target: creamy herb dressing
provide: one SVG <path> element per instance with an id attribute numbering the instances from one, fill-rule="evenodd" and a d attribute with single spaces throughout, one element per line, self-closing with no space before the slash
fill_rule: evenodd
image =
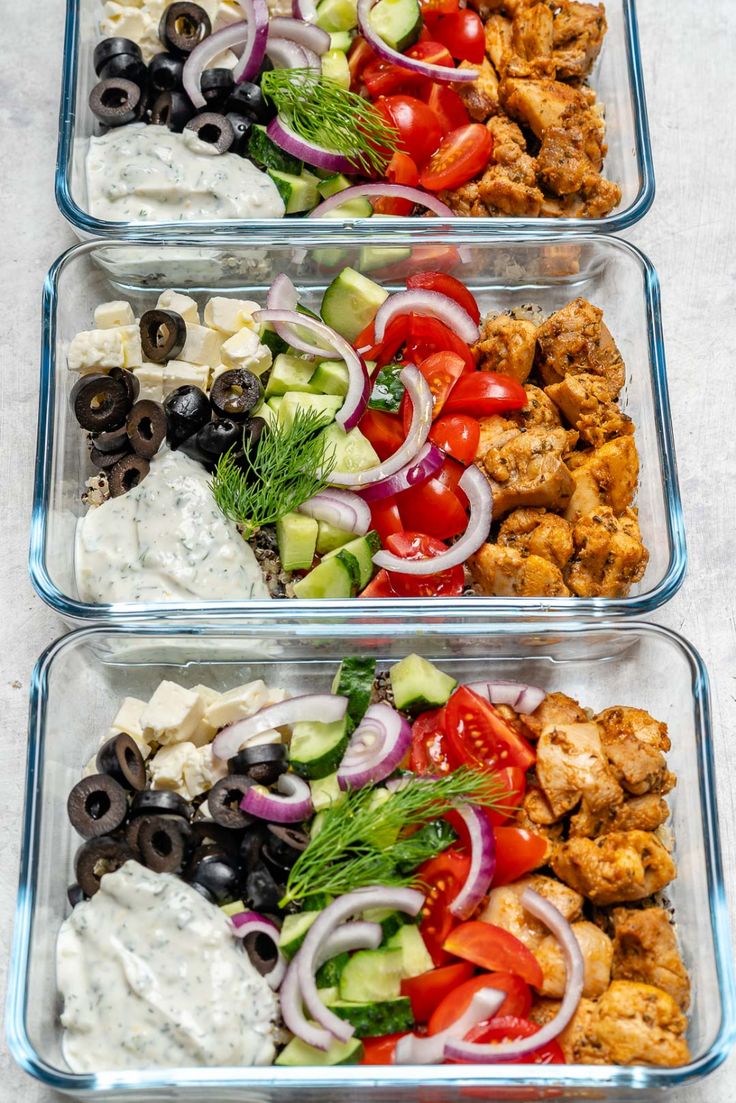
<path id="1" fill-rule="evenodd" d="M 209 1066 L 247 1066 L 271 1064 L 275 1054 L 273 1034 L 277 1005 L 275 996 L 249 960 L 223 912 L 174 875 L 154 873 L 135 862 L 128 862 L 120 870 L 105 875 L 95 896 L 77 906 L 61 926 L 57 942 L 57 984 L 63 999 L 63 1054 L 73 1072 L 154 1067 Z"/>
<path id="2" fill-rule="evenodd" d="M 274 181 L 245 158 L 231 153 L 217 154 L 212 146 L 202 141 L 193 132 L 174 133 L 164 126 L 135 123 L 110 130 L 103 136 L 91 136 L 86 161 L 88 202 L 91 215 L 100 219 L 123 221 L 179 221 L 233 219 L 280 218 L 286 211 Z"/>
<path id="3" fill-rule="evenodd" d="M 91 602 L 202 600 L 244 600 L 270 597 L 253 551 L 240 535 L 235 524 L 220 514 L 209 487 L 210 476 L 203 467 L 181 452 L 164 449 L 152 460 L 149 474 L 136 488 L 89 510 L 78 522 L 76 535 L 75 572 L 80 599 Z"/>

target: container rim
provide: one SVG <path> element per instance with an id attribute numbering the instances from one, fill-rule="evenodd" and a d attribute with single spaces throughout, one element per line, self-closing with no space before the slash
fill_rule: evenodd
<path id="1" fill-rule="evenodd" d="M 699 791 L 708 879 L 708 910 L 721 1002 L 721 1022 L 709 1050 L 687 1065 L 676 1068 L 601 1066 L 564 1066 L 565 1074 L 551 1076 L 547 1066 L 526 1065 L 512 1078 L 502 1066 L 464 1066 L 460 1077 L 455 1066 L 418 1067 L 389 1066 L 388 1075 L 356 1075 L 357 1066 L 333 1066 L 328 1074 L 310 1068 L 309 1087 L 357 1089 L 363 1086 L 386 1088 L 445 1088 L 458 1083 L 463 1087 L 506 1088 L 534 1085 L 558 1089 L 662 1090 L 687 1084 L 709 1075 L 725 1060 L 736 1041 L 736 983 L 723 875 L 717 808 L 709 678 L 700 653 L 679 633 L 660 625 L 637 621 L 584 624 L 550 622 L 538 627 L 506 622 L 472 625 L 466 631 L 472 636 L 504 638 L 527 634 L 555 637 L 607 633 L 652 636 L 668 642 L 683 654 L 691 670 L 699 771 Z M 171 1069 L 76 1075 L 51 1066 L 38 1055 L 25 1028 L 25 1000 L 37 863 L 37 781 L 43 749 L 49 672 L 57 656 L 101 636 L 124 636 L 131 631 L 127 626 L 98 624 L 68 633 L 47 647 L 36 663 L 31 679 L 23 838 L 6 1007 L 6 1032 L 10 1052 L 23 1070 L 47 1086 L 70 1093 L 151 1092 L 177 1089 L 285 1088 L 304 1084 L 304 1069 L 280 1067 L 248 1068 L 246 1078 L 231 1069 Z M 135 626 L 135 636 L 148 638 L 185 637 L 218 638 L 254 634 L 244 624 L 233 630 L 224 625 L 203 627 L 160 625 Z M 334 632 L 330 626 L 299 626 L 296 637 L 357 636 L 352 625 Z M 441 624 L 429 630 L 429 635 L 444 635 Z M 408 638 L 414 633 L 411 624 L 402 626 Z"/>
<path id="2" fill-rule="evenodd" d="M 452 219 L 450 232 L 512 234 L 528 231 L 536 236 L 551 232 L 620 232 L 639 221 L 651 207 L 655 196 L 655 183 L 648 115 L 643 77 L 636 0 L 621 0 L 623 9 L 629 93 L 632 102 L 635 156 L 640 188 L 629 206 L 601 218 L 590 219 L 520 218 L 490 218 L 457 217 Z M 55 196 L 60 212 L 79 234 L 99 238 L 180 236 L 182 231 L 181 222 L 136 223 L 104 220 L 93 217 L 77 204 L 72 194 L 71 175 L 76 119 L 76 90 L 78 81 L 80 0 L 67 0 L 55 185 Z M 193 234 L 218 235 L 227 232 L 281 234 L 285 223 L 283 219 L 199 221 Z M 322 220 L 288 219 L 287 224 L 295 236 L 312 232 L 331 237 L 337 228 L 348 228 L 358 233 L 371 233 L 368 219 L 332 219 L 315 227 Z M 411 232 L 417 240 L 433 233 L 424 225 L 433 219 L 396 218 L 392 224 L 398 233 Z"/>

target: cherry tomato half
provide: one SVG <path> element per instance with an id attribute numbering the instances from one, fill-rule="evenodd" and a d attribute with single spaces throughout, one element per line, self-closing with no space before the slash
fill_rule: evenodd
<path id="1" fill-rule="evenodd" d="M 367 41 L 359 34 L 352 43 L 348 55 L 348 62 L 350 73 L 352 90 L 357 92 L 360 86 L 363 72 L 367 65 L 374 60 L 377 56 Z"/>
<path id="2" fill-rule="evenodd" d="M 543 837 L 525 829 L 513 826 L 494 826 L 496 862 L 492 883 L 494 887 L 514 882 L 542 864 L 548 851 L 548 843 Z"/>
<path id="3" fill-rule="evenodd" d="M 428 951 L 436 967 L 445 964 L 449 958 L 449 954 L 443 947 L 456 922 L 448 908 L 466 881 L 470 865 L 470 855 L 461 852 L 455 848 L 449 848 L 441 854 L 425 863 L 417 871 L 417 881 L 428 887 L 420 923 L 420 930 Z"/>
<path id="4" fill-rule="evenodd" d="M 362 1038 L 363 1054 L 360 1065 L 388 1065 L 392 1064 L 395 1045 L 400 1038 L 404 1037 L 405 1033 L 396 1033 L 382 1036 Z"/>
<path id="5" fill-rule="evenodd" d="M 467 1010 L 475 994 L 484 988 L 494 988 L 506 992 L 506 998 L 499 1009 L 498 1015 L 528 1016 L 532 1003 L 532 996 L 528 985 L 519 977 L 510 973 L 495 972 L 481 974 L 465 981 L 457 986 L 436 1008 L 429 1021 L 428 1033 L 432 1035 L 448 1028 Z"/>
<path id="6" fill-rule="evenodd" d="M 388 536 L 403 531 L 403 525 L 395 496 L 391 496 L 370 503 L 371 517 L 371 528 L 377 531 L 384 545 Z"/>
<path id="7" fill-rule="evenodd" d="M 493 782 L 493 795 L 496 799 L 496 803 L 503 806 L 503 811 L 499 808 L 486 807 L 485 811 L 486 817 L 494 828 L 504 825 L 515 813 L 522 803 L 526 792 L 526 771 L 516 766 L 492 771 L 488 774 Z"/>
<path id="8" fill-rule="evenodd" d="M 409 768 L 414 772 L 420 774 L 449 774 L 459 765 L 452 755 L 443 729 L 444 715 L 444 707 L 423 713 L 412 724 L 412 740 L 409 758 Z"/>
<path id="9" fill-rule="evenodd" d="M 516 766 L 525 771 L 537 760 L 535 751 L 503 718 L 492 705 L 466 686 L 460 686 L 451 696 L 446 707 L 447 734 L 458 755 L 481 767 L 494 769 L 509 766 Z"/>
<path id="10" fill-rule="evenodd" d="M 442 945 L 447 952 L 488 970 L 512 973 L 538 989 L 543 984 L 543 974 L 537 958 L 518 938 L 503 928 L 478 920 L 471 920 L 457 926 L 445 939 Z"/>
<path id="11" fill-rule="evenodd" d="M 359 596 L 367 598 L 379 598 L 396 597 L 397 595 L 392 585 L 387 571 L 383 570 L 379 571 L 367 586 L 361 592 Z"/>
<path id="12" fill-rule="evenodd" d="M 404 442 L 405 436 L 401 421 L 397 415 L 368 408 L 362 416 L 359 427 L 364 436 L 368 439 L 381 460 L 385 460 L 400 448 Z"/>
<path id="13" fill-rule="evenodd" d="M 461 463 L 467 466 L 473 462 L 476 454 L 480 437 L 480 426 L 477 420 L 467 415 L 456 414 L 439 417 L 434 423 L 430 431 L 429 439 L 445 452 Z"/>
<path id="14" fill-rule="evenodd" d="M 430 12 L 425 17 L 426 25 L 431 36 L 448 49 L 454 59 L 468 61 L 475 64 L 481 64 L 485 56 L 485 36 L 483 23 L 477 13 L 467 8 L 450 13 L 440 13 Z"/>
<path id="15" fill-rule="evenodd" d="M 408 531 L 424 533 L 439 540 L 447 540 L 457 536 L 464 531 L 468 523 L 467 514 L 457 495 L 437 478 L 432 477 L 425 481 L 397 494 L 397 502 L 404 528 Z"/>
<path id="16" fill-rule="evenodd" d="M 428 1023 L 434 1011 L 447 996 L 473 975 L 473 965 L 464 961 L 438 968 L 401 982 L 401 995 L 409 997 L 416 1023 Z"/>
<path id="17" fill-rule="evenodd" d="M 452 131 L 446 135 L 421 173 L 420 181 L 423 187 L 432 192 L 455 189 L 481 173 L 486 167 L 492 154 L 493 144 L 491 134 L 485 126 L 479 123 L 471 123 Z"/>
<path id="18" fill-rule="evenodd" d="M 433 418 L 438 416 L 444 405 L 453 387 L 465 370 L 465 362 L 463 358 L 452 352 L 444 350 L 428 355 L 418 366 L 428 384 L 433 396 Z M 409 416 L 407 421 L 411 422 L 411 404 L 407 402 Z M 404 426 L 406 432 L 407 424 L 405 419 Z"/>
<path id="19" fill-rule="evenodd" d="M 445 413 L 466 413 L 478 417 L 488 416 L 514 409 L 522 409 L 527 404 L 528 398 L 521 384 L 511 377 L 491 372 L 475 372 L 464 377 L 453 390 L 452 399 L 445 404 Z"/>
<path id="20" fill-rule="evenodd" d="M 430 575 L 405 574 L 394 571 L 388 572 L 391 584 L 399 595 L 413 597 L 452 596 L 460 596 L 464 586 L 464 572 L 462 566 L 458 566 Z M 386 546 L 388 550 L 404 559 L 431 558 L 447 550 L 446 545 L 432 536 L 416 531 L 408 531 L 386 537 Z"/>
<path id="21" fill-rule="evenodd" d="M 425 19 L 428 13 L 450 13 L 458 10 L 459 4 L 459 0 L 420 0 L 420 8 Z"/>
<path id="22" fill-rule="evenodd" d="M 375 104 L 376 109 L 383 115 L 387 122 L 397 130 L 399 135 L 399 148 L 410 156 L 420 168 L 427 163 L 440 144 L 442 131 L 439 121 L 427 104 L 410 95 L 397 94 L 379 98 Z"/>
<path id="23" fill-rule="evenodd" d="M 459 280 L 445 272 L 435 271 L 423 271 L 415 274 L 406 279 L 407 289 L 424 289 L 442 294 L 452 299 L 465 310 L 476 323 L 480 323 L 480 311 L 474 296 Z"/>
<path id="24" fill-rule="evenodd" d="M 531 1022 L 524 1017 L 506 1014 L 476 1025 L 466 1034 L 466 1041 L 484 1044 L 511 1041 L 531 1037 L 541 1029 L 540 1024 Z M 514 1064 L 534 1063 L 539 1064 L 567 1064 L 560 1044 L 556 1040 L 552 1040 L 541 1047 L 522 1057 L 516 1058 L 507 1063 Z"/>
<path id="25" fill-rule="evenodd" d="M 419 181 L 419 173 L 416 165 L 409 155 L 396 150 L 393 155 L 386 169 L 385 175 L 388 182 L 404 185 L 411 187 L 416 187 Z M 380 196 L 374 204 L 374 213 L 404 216 L 410 215 L 413 209 L 413 203 L 409 200 L 392 197 Z"/>
<path id="26" fill-rule="evenodd" d="M 467 109 L 460 96 L 446 84 L 434 81 L 428 92 L 422 92 L 423 97 L 438 119 L 444 136 L 452 131 L 469 124 L 471 120 Z"/>

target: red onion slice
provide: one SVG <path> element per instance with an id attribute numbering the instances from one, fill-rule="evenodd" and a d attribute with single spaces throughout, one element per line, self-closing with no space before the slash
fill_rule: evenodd
<path id="1" fill-rule="evenodd" d="M 378 703 L 370 706 L 353 734 L 337 771 L 338 785 L 343 790 L 361 788 L 367 784 L 385 779 L 394 771 L 406 753 L 411 743 L 412 730 L 407 720 L 392 707 L 384 703 Z"/>
<path id="2" fill-rule="evenodd" d="M 382 342 L 387 326 L 396 316 L 404 314 L 414 314 L 434 318 L 442 322 L 467 344 L 473 344 L 479 339 L 479 326 L 459 304 L 449 297 L 438 292 L 419 289 L 411 289 L 390 295 L 378 309 L 374 321 L 376 343 Z"/>
<path id="3" fill-rule="evenodd" d="M 489 821 L 483 810 L 473 805 L 467 805 L 457 809 L 468 830 L 471 846 L 471 861 L 467 878 L 460 891 L 449 906 L 449 911 L 455 916 L 461 919 L 468 919 L 476 909 L 490 888 L 496 865 L 495 840 L 493 830 Z"/>
<path id="4" fill-rule="evenodd" d="M 280 795 L 276 795 L 260 785 L 254 785 L 248 789 L 240 804 L 242 810 L 260 819 L 278 823 L 291 823 L 300 822 L 312 814 L 314 810 L 311 797 L 311 791 L 308 783 L 293 773 L 283 773 L 279 778 L 276 784 Z"/>
<path id="5" fill-rule="evenodd" d="M 251 934 L 257 933 L 265 935 L 273 941 L 276 948 L 277 958 L 273 968 L 264 978 L 273 990 L 277 990 L 283 979 L 286 971 L 286 961 L 279 949 L 279 938 L 280 932 L 278 926 L 270 920 L 258 913 L 252 912 L 241 912 L 231 916 L 231 922 L 235 929 L 234 933 L 239 938 L 244 939 Z"/>
<path id="6" fill-rule="evenodd" d="M 426 208 L 439 216 L 455 217 L 453 210 L 433 194 L 422 191 L 420 189 L 386 182 L 387 183 L 369 183 L 355 185 L 331 196 L 311 211 L 307 217 L 318 218 L 354 198 L 366 196 L 402 198 Z M 352 172 L 356 171 L 353 165 Z"/>
<path id="7" fill-rule="evenodd" d="M 408 365 L 401 371 L 399 376 L 412 402 L 412 420 L 403 445 L 390 457 L 377 466 L 356 472 L 333 472 L 330 477 L 331 483 L 343 486 L 364 486 L 383 480 L 399 471 L 416 457 L 419 451 L 426 441 L 431 427 L 433 408 L 433 397 L 428 384 L 418 369 L 413 365 Z"/>
<path id="8" fill-rule="evenodd" d="M 277 115 L 267 126 L 267 136 L 287 153 L 317 168 L 336 173 L 355 174 L 357 170 L 355 164 L 345 156 L 330 149 L 308 141 L 295 133 L 282 117 Z"/>
<path id="9" fill-rule="evenodd" d="M 523 714 L 529 714 L 535 711 L 546 697 L 546 692 L 541 688 L 524 683 L 501 680 L 471 682 L 466 687 L 495 705 L 506 704 Z"/>
<path id="10" fill-rule="evenodd" d="M 330 49 L 330 34 L 321 28 L 299 18 L 277 17 L 271 17 L 269 25 L 269 37 L 284 39 L 294 42 L 320 56 Z"/>
<path id="11" fill-rule="evenodd" d="M 474 1063 L 490 1063 L 514 1060 L 532 1053 L 556 1038 L 566 1027 L 572 1018 L 578 1006 L 582 995 L 584 979 L 584 963 L 581 951 L 570 924 L 553 904 L 531 889 L 526 889 L 520 897 L 520 903 L 528 912 L 547 926 L 560 942 L 566 969 L 566 990 L 557 1014 L 534 1035 L 513 1041 L 494 1043 L 473 1043 L 462 1040 L 448 1041 L 445 1047 L 445 1056 L 453 1060 Z"/>
<path id="12" fill-rule="evenodd" d="M 340 530 L 362 536 L 368 532 L 371 526 L 371 513 L 366 501 L 355 493 L 334 488 L 328 488 L 296 508 L 297 512 L 332 525 Z"/>
<path id="13" fill-rule="evenodd" d="M 361 490 L 361 497 L 367 502 L 378 501 L 424 482 L 442 467 L 445 458 L 439 447 L 427 441 L 411 462 L 394 474 Z"/>
<path id="14" fill-rule="evenodd" d="M 298 300 L 298 293 L 292 282 L 284 272 L 275 277 L 267 296 L 266 303 L 268 309 L 296 311 Z M 312 356 L 317 356 L 323 359 L 341 359 L 340 355 L 335 349 L 307 342 L 298 332 L 290 326 L 282 323 L 276 323 L 273 330 L 293 347 Z"/>
<path id="15" fill-rule="evenodd" d="M 492 496 L 490 487 L 484 475 L 475 465 L 465 470 L 458 484 L 468 497 L 470 512 L 468 525 L 464 533 L 447 551 L 430 558 L 416 559 L 403 559 L 388 551 L 382 549 L 373 556 L 373 562 L 377 567 L 405 574 L 432 575 L 464 563 L 486 540 L 490 529 L 492 513 Z"/>
<path id="16" fill-rule="evenodd" d="M 333 694 L 316 694 L 299 696 L 263 708 L 252 716 L 238 721 L 222 729 L 216 736 L 212 744 L 215 757 L 225 761 L 232 757 L 253 738 L 266 731 L 295 723 L 301 720 L 310 720 L 328 723 L 337 721 L 343 718 L 346 712 L 348 702 L 346 697 Z"/>
<path id="17" fill-rule="evenodd" d="M 374 30 L 371 24 L 370 15 L 375 0 L 358 0 L 357 10 L 359 27 L 362 35 L 380 57 L 408 70 L 438 82 L 449 83 L 475 81 L 480 75 L 477 69 L 458 69 L 425 62 L 405 56 L 387 45 Z"/>
<path id="18" fill-rule="evenodd" d="M 314 0 L 292 0 L 292 14 L 295 19 L 299 19 L 311 24 L 316 20 L 316 5 Z"/>
<path id="19" fill-rule="evenodd" d="M 243 9 L 248 27 L 248 36 L 241 56 L 233 71 L 233 77 L 236 84 L 246 81 L 251 81 L 257 76 L 263 63 L 268 36 L 268 28 L 270 15 L 266 0 L 239 0 L 240 6 Z"/>
<path id="20" fill-rule="evenodd" d="M 182 73 L 182 82 L 184 90 L 194 106 L 198 109 L 206 105 L 207 101 L 201 91 L 201 77 L 205 68 L 216 55 L 225 50 L 244 43 L 248 44 L 253 28 L 249 21 L 241 21 L 231 24 L 207 36 L 190 53 L 184 65 Z"/>
<path id="21" fill-rule="evenodd" d="M 304 48 L 298 44 L 289 40 L 269 36 L 265 53 L 276 69 L 297 69 L 301 70 L 311 68 Z"/>
<path id="22" fill-rule="evenodd" d="M 283 323 L 300 326 L 314 333 L 330 345 L 344 361 L 348 370 L 348 389 L 343 405 L 336 415 L 335 421 L 347 431 L 356 426 L 366 407 L 370 391 L 370 380 L 363 361 L 348 342 L 331 328 L 307 315 L 300 315 L 294 311 L 265 309 L 254 313 L 253 317 L 256 322 Z"/>
<path id="23" fill-rule="evenodd" d="M 488 988 L 481 989 L 474 994 L 468 1007 L 458 1019 L 448 1028 L 433 1035 L 423 1036 L 408 1034 L 398 1040 L 394 1049 L 393 1064 L 439 1064 L 444 1060 L 446 1044 L 454 1037 L 462 1037 L 477 1024 L 492 1018 L 496 1014 L 506 998 L 506 993 L 489 985 Z"/>

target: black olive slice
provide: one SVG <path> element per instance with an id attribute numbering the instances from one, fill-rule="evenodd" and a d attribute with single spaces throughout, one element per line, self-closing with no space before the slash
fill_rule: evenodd
<path id="1" fill-rule="evenodd" d="M 90 374 L 82 377 L 75 383 L 70 396 L 71 407 L 80 426 L 84 429 L 94 432 L 107 431 L 118 427 L 124 423 L 130 409 L 130 404 L 126 390 L 122 383 L 108 375 L 100 374 Z"/>
<path id="2" fill-rule="evenodd" d="M 252 119 L 258 123 L 268 123 L 277 114 L 275 106 L 264 94 L 258 84 L 244 81 L 236 86 L 226 101 L 226 111 L 231 111 Z"/>
<path id="3" fill-rule="evenodd" d="M 98 74 L 101 80 L 122 79 L 133 82 L 140 88 L 145 91 L 148 85 L 148 67 L 141 59 L 129 54 L 118 54 L 107 61 Z"/>
<path id="4" fill-rule="evenodd" d="M 150 465 L 146 459 L 136 455 L 126 455 L 108 470 L 108 484 L 111 496 L 116 497 L 123 495 L 136 487 L 149 473 Z"/>
<path id="5" fill-rule="evenodd" d="M 236 153 L 245 156 L 247 153 L 249 139 L 253 124 L 253 120 L 245 115 L 232 111 L 226 111 L 226 116 L 233 129 L 234 135 L 234 139 L 230 152 Z"/>
<path id="6" fill-rule="evenodd" d="M 260 382 L 254 374 L 243 369 L 233 369 L 224 372 L 215 379 L 210 392 L 210 400 L 215 413 L 221 417 L 236 419 L 245 417 L 261 399 L 263 394 Z"/>
<path id="7" fill-rule="evenodd" d="M 155 815 L 138 817 L 137 845 L 144 863 L 147 867 L 155 872 L 179 872 L 184 866 L 190 831 L 188 822 L 178 816 Z"/>
<path id="8" fill-rule="evenodd" d="M 286 755 L 286 749 L 283 744 L 264 744 L 244 748 L 228 761 L 228 770 L 232 773 L 245 775 L 258 784 L 267 785 L 272 785 L 287 768 Z"/>
<path id="9" fill-rule="evenodd" d="M 182 91 L 176 89 L 160 93 L 156 98 L 151 109 L 151 123 L 155 125 L 162 125 L 174 132 L 181 133 L 188 121 L 194 116 L 195 110 L 188 96 Z"/>
<path id="10" fill-rule="evenodd" d="M 235 141 L 235 133 L 231 124 L 226 116 L 213 112 L 202 112 L 187 123 L 185 129 L 190 130 L 202 141 L 213 147 L 220 155 L 229 150 Z"/>
<path id="11" fill-rule="evenodd" d="M 146 771 L 144 759 L 138 746 L 129 734 L 119 733 L 105 742 L 99 750 L 96 759 L 96 766 L 99 773 L 109 775 L 125 788 L 136 790 L 144 790 L 146 783 Z"/>
<path id="12" fill-rule="evenodd" d="M 247 872 L 260 862 L 261 850 L 267 835 L 265 825 L 261 822 L 254 822 L 244 832 L 241 840 L 239 854 L 239 864 L 241 869 Z"/>
<path id="13" fill-rule="evenodd" d="M 211 33 L 211 22 L 206 11 L 196 3 L 188 2 L 177 2 L 168 6 L 164 11 L 160 21 L 158 33 L 163 44 L 173 53 L 183 55 L 189 54 L 201 41 Z"/>
<path id="14" fill-rule="evenodd" d="M 129 449 L 125 449 L 114 453 L 104 453 L 93 447 L 90 450 L 90 460 L 95 467 L 105 470 L 110 469 L 128 455 Z"/>
<path id="15" fill-rule="evenodd" d="M 113 872 L 122 867 L 126 861 L 135 859 L 135 853 L 125 841 L 107 836 L 87 840 L 78 850 L 75 857 L 75 874 L 79 887 L 88 898 L 92 896 L 99 890 L 101 877 L 108 872 Z"/>
<path id="16" fill-rule="evenodd" d="M 208 808 L 214 821 L 224 827 L 237 830 L 244 828 L 251 822 L 251 817 L 240 809 L 240 803 L 253 782 L 249 777 L 232 774 L 219 780 L 210 790 L 208 796 Z"/>
<path id="17" fill-rule="evenodd" d="M 237 862 L 240 842 L 240 835 L 208 818 L 194 820 L 191 825 L 191 843 L 198 848 L 209 846 L 217 847 L 232 862 Z"/>
<path id="18" fill-rule="evenodd" d="M 138 399 L 140 390 L 140 382 L 133 372 L 120 367 L 113 367 L 109 373 L 111 377 L 124 385 L 130 401 L 131 406 Z"/>
<path id="19" fill-rule="evenodd" d="M 96 45 L 93 55 L 93 63 L 96 75 L 100 77 L 102 68 L 113 58 L 119 56 L 129 56 L 141 60 L 143 55 L 140 46 L 132 40 L 127 38 L 118 36 L 105 38 Z"/>
<path id="20" fill-rule="evenodd" d="M 230 902 L 238 898 L 239 892 L 238 874 L 233 865 L 214 855 L 206 855 L 198 862 L 191 875 L 190 884 L 213 902 L 219 904 Z"/>
<path id="21" fill-rule="evenodd" d="M 226 68 L 211 68 L 203 71 L 200 82 L 200 89 L 207 102 L 208 108 L 212 111 L 219 111 L 234 88 L 234 82 L 232 71 Z"/>
<path id="22" fill-rule="evenodd" d="M 127 423 L 127 432 L 132 447 L 137 455 L 149 460 L 157 453 L 166 435 L 166 417 L 162 406 L 158 403 L 151 400 L 143 399 L 135 403 L 128 416 Z"/>
<path id="23" fill-rule="evenodd" d="M 212 412 L 209 398 L 200 388 L 193 385 L 183 385 L 166 396 L 163 404 L 167 422 L 167 443 L 174 450 L 188 438 L 210 421 Z"/>
<path id="24" fill-rule="evenodd" d="M 213 420 L 199 430 L 196 436 L 197 447 L 201 450 L 211 463 L 215 463 L 223 453 L 231 447 L 240 443 L 242 427 L 232 419 L 228 418 Z"/>
<path id="25" fill-rule="evenodd" d="M 150 86 L 156 94 L 181 90 L 184 60 L 167 52 L 162 52 L 155 55 L 148 64 Z"/>
<path id="26" fill-rule="evenodd" d="M 262 850 L 263 859 L 276 876 L 285 878 L 289 871 L 309 842 L 309 838 L 304 833 L 291 829 L 286 829 L 280 832 L 277 826 L 269 825 L 269 833 Z"/>
<path id="27" fill-rule="evenodd" d="M 67 802 L 67 811 L 70 822 L 77 832 L 87 839 L 107 834 L 116 830 L 124 821 L 128 808 L 127 796 L 121 785 L 113 778 L 104 774 L 94 774 L 81 779 L 70 791 Z"/>
<path id="28" fill-rule="evenodd" d="M 126 453 L 129 449 L 129 444 L 126 427 L 124 425 L 116 429 L 100 433 L 93 438 L 92 445 L 99 452 L 107 454 L 119 452 Z"/>
<path id="29" fill-rule="evenodd" d="M 177 815 L 189 821 L 192 815 L 192 809 L 190 803 L 179 794 L 171 790 L 153 790 L 149 789 L 137 793 L 132 802 L 130 813 L 130 819 L 143 815 Z"/>
<path id="30" fill-rule="evenodd" d="M 243 941 L 244 948 L 252 964 L 260 975 L 265 976 L 273 970 L 278 959 L 278 949 L 275 940 L 259 930 L 246 935 Z"/>
<path id="31" fill-rule="evenodd" d="M 245 900 L 258 912 L 275 912 L 284 891 L 283 885 L 278 884 L 272 874 L 263 863 L 259 863 L 247 874 L 245 882 Z"/>
<path id="32" fill-rule="evenodd" d="M 139 323 L 143 355 L 149 361 L 155 363 L 163 363 L 171 359 L 175 359 L 183 349 L 186 342 L 186 324 L 183 318 L 175 311 L 156 308 L 144 312 Z"/>
<path id="33" fill-rule="evenodd" d="M 93 113 L 108 127 L 115 127 L 135 122 L 142 116 L 145 105 L 145 95 L 143 89 L 132 80 L 116 77 L 99 81 L 93 88 L 89 97 L 89 106 Z"/>

